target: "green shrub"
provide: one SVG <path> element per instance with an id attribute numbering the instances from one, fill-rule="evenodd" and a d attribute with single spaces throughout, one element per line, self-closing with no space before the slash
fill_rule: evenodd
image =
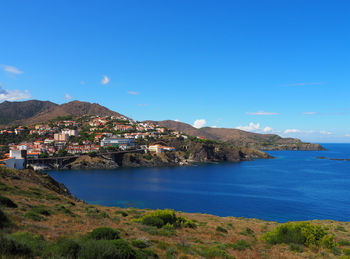
<path id="1" fill-rule="evenodd" d="M 228 233 L 228 231 L 224 228 L 220 226 L 217 226 L 216 229 L 216 231 L 224 233 Z"/>
<path id="2" fill-rule="evenodd" d="M 10 220 L 8 218 L 2 210 L 0 208 L 0 229 L 7 227 L 9 227 L 11 224 Z"/>
<path id="3" fill-rule="evenodd" d="M 49 210 L 42 206 L 37 207 L 31 209 L 32 212 L 46 216 L 50 216 L 51 214 L 51 212 Z"/>
<path id="4" fill-rule="evenodd" d="M 32 211 L 30 211 L 26 213 L 25 212 L 24 217 L 35 221 L 42 221 L 46 219 L 37 213 Z"/>
<path id="5" fill-rule="evenodd" d="M 289 247 L 291 251 L 298 252 L 300 253 L 304 251 L 303 246 L 299 244 L 297 244 L 292 243 Z"/>
<path id="6" fill-rule="evenodd" d="M 323 237 L 321 241 L 321 244 L 326 248 L 331 249 L 337 246 L 336 245 L 336 244 L 334 240 L 334 236 L 332 235 L 327 235 L 323 236 Z"/>
<path id="7" fill-rule="evenodd" d="M 141 259 L 146 259 L 144 258 L 150 259 L 155 258 L 153 259 L 158 258 L 160 257 L 152 250 L 150 249 L 141 249 L 143 250 L 138 250 L 136 253 L 136 258 Z"/>
<path id="8" fill-rule="evenodd" d="M 2 196 L 0 196 L 0 206 L 3 206 L 9 208 L 17 208 L 18 206 L 10 199 L 6 197 Z"/>
<path id="9" fill-rule="evenodd" d="M 73 217 L 75 217 L 75 215 L 70 209 L 65 207 L 66 206 L 61 205 L 57 205 L 56 208 L 57 211 L 60 212 L 65 213 L 63 214 L 69 215 Z"/>
<path id="10" fill-rule="evenodd" d="M 164 221 L 160 218 L 155 216 L 147 216 L 142 219 L 142 224 L 150 226 L 154 226 L 158 228 L 160 228 L 165 225 Z"/>
<path id="11" fill-rule="evenodd" d="M 116 211 L 115 214 L 120 214 L 124 217 L 127 217 L 128 215 L 128 213 L 124 211 Z"/>
<path id="12" fill-rule="evenodd" d="M 350 241 L 348 240 L 341 240 L 337 242 L 339 244 L 337 245 L 344 246 L 350 246 Z"/>
<path id="13" fill-rule="evenodd" d="M 140 219 L 136 219 L 133 221 L 139 222 L 144 225 L 153 226 L 160 228 L 168 224 L 175 226 L 173 227 L 178 227 L 182 226 L 186 227 L 190 227 L 194 228 L 196 224 L 192 221 L 182 217 L 177 217 L 174 210 L 164 209 L 166 210 L 156 210 L 149 213 L 139 218 Z"/>
<path id="14" fill-rule="evenodd" d="M 102 218 L 109 218 L 109 216 L 106 212 L 102 211 L 101 211 L 98 209 L 92 206 L 85 208 L 86 212 L 86 215 L 92 217 L 101 219 Z"/>
<path id="15" fill-rule="evenodd" d="M 334 239 L 332 236 L 328 236 L 328 232 L 322 227 L 317 225 L 313 225 L 308 222 L 302 222 L 296 223 L 288 222 L 290 223 L 285 223 L 278 226 L 273 231 L 267 232 L 263 235 L 262 239 L 270 244 L 281 244 L 279 243 L 291 244 L 292 243 L 305 245 L 309 247 L 322 245 L 328 248 L 335 247 Z"/>
<path id="16" fill-rule="evenodd" d="M 44 239 L 42 235 L 26 232 L 18 232 L 8 235 L 8 239 L 9 238 L 28 247 L 32 252 L 32 254 L 36 256 L 40 256 L 45 249 L 47 248 L 48 244 L 48 242 Z"/>
<path id="17" fill-rule="evenodd" d="M 349 232 L 342 226 L 340 225 L 336 227 L 335 230 L 336 231 L 345 232 Z"/>
<path id="18" fill-rule="evenodd" d="M 229 258 L 227 259 L 233 258 L 235 258 L 229 255 L 228 255 L 226 251 L 217 247 L 205 247 L 207 248 L 203 248 L 200 252 L 200 255 L 204 257 L 205 258 Z"/>
<path id="19" fill-rule="evenodd" d="M 241 232 L 239 233 L 246 236 L 250 236 L 255 238 L 255 234 L 253 230 L 248 227 L 244 228 L 245 229 Z"/>
<path id="20" fill-rule="evenodd" d="M 174 210 L 164 209 L 166 210 L 158 210 L 151 212 L 147 214 L 143 217 L 142 218 L 146 219 L 149 217 L 155 217 L 160 219 L 163 220 L 164 224 L 164 225 L 168 223 L 173 224 L 175 224 L 177 220 L 177 218 Z"/>
<path id="21" fill-rule="evenodd" d="M 75 259 L 78 258 L 78 255 L 81 247 L 79 243 L 77 241 L 70 239 L 60 239 L 55 243 L 51 249 L 53 255 L 58 256 L 65 258 Z"/>
<path id="22" fill-rule="evenodd" d="M 177 258 L 178 252 L 175 248 L 171 247 L 167 249 L 166 254 L 166 258 L 169 259 Z"/>
<path id="23" fill-rule="evenodd" d="M 116 230 L 111 228 L 105 227 L 100 227 L 102 228 L 97 228 L 95 229 L 91 232 L 86 235 L 87 239 L 102 240 L 110 240 L 119 239 L 119 232 Z"/>
<path id="24" fill-rule="evenodd" d="M 336 247 L 333 247 L 330 249 L 333 254 L 337 256 L 341 255 L 342 252 L 341 252 L 340 248 Z"/>
<path id="25" fill-rule="evenodd" d="M 78 257 L 86 259 L 103 259 L 116 258 L 129 259 L 136 258 L 136 251 L 125 241 L 120 239 L 118 240 L 90 240 L 82 244 Z"/>
<path id="26" fill-rule="evenodd" d="M 197 226 L 195 222 L 191 220 L 186 219 L 186 220 L 183 224 L 184 227 L 191 228 L 196 228 Z"/>
<path id="27" fill-rule="evenodd" d="M 349 256 L 350 256 L 350 249 L 343 249 L 343 251 L 344 255 Z"/>
<path id="28" fill-rule="evenodd" d="M 191 228 L 195 228 L 197 227 L 196 223 L 192 220 L 186 219 L 188 218 L 181 217 L 177 217 L 177 221 L 175 225 L 176 226 L 181 226 Z"/>
<path id="29" fill-rule="evenodd" d="M 242 251 L 247 249 L 251 249 L 251 247 L 250 243 L 245 240 L 239 240 L 237 241 L 231 245 L 229 246 L 236 250 Z"/>
<path id="30" fill-rule="evenodd" d="M 148 247 L 152 245 L 150 243 L 143 240 L 137 239 L 136 240 L 132 240 L 131 242 L 132 246 L 133 246 L 137 248 L 143 249 Z"/>
<path id="31" fill-rule="evenodd" d="M 7 237 L 5 237 L 1 235 L 0 238 L 0 255 L 11 256 L 21 256 L 26 258 L 30 258 L 34 255 L 33 254 L 31 250 L 27 245 Z"/>

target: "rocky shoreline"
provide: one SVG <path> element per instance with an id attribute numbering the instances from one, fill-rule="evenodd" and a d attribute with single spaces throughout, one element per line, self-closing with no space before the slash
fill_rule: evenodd
<path id="1" fill-rule="evenodd" d="M 223 143 L 187 140 L 186 141 L 175 139 L 168 139 L 166 142 L 167 145 L 175 147 L 177 151 L 175 152 L 152 153 L 145 151 L 145 153 L 125 153 L 116 160 L 113 156 L 99 155 L 90 156 L 88 155 L 83 155 L 75 159 L 64 164 L 59 168 L 49 165 L 47 167 L 33 166 L 34 170 L 60 169 L 65 170 L 82 170 L 105 169 L 115 169 L 120 167 L 127 168 L 150 167 L 164 167 L 187 166 L 206 163 L 235 162 L 248 161 L 256 159 L 269 159 L 274 157 L 256 148 L 248 147 L 239 147 Z M 274 150 L 325 150 L 321 145 L 308 143 L 290 143 L 271 146 L 266 146 L 262 149 L 267 151 Z"/>
<path id="2" fill-rule="evenodd" d="M 260 149 L 266 151 L 290 150 L 293 151 L 322 151 L 327 150 L 319 144 L 309 143 L 290 143 L 288 144 L 279 144 L 268 146 L 261 146 Z"/>
<path id="3" fill-rule="evenodd" d="M 187 142 L 176 141 L 172 140 L 168 144 L 175 147 L 177 151 L 173 152 L 152 153 L 148 152 L 142 153 L 126 153 L 122 155 L 117 159 L 113 160 L 112 157 L 107 156 L 95 155 L 94 156 L 84 155 L 64 165 L 57 169 L 70 170 L 81 170 L 104 169 L 115 169 L 121 167 L 129 168 L 148 167 L 162 167 L 185 166 L 189 166 L 202 163 L 238 162 L 243 161 L 250 161 L 254 159 L 268 159 L 273 157 L 264 152 L 259 150 L 216 143 L 203 143 L 191 141 Z"/>

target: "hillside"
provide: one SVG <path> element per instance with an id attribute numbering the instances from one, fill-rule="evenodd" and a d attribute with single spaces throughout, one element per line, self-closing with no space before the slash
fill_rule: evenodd
<path id="1" fill-rule="evenodd" d="M 15 102 L 4 102 L 0 104 L 0 126 L 12 125 L 16 124 L 25 125 L 43 122 L 56 118 L 60 116 L 70 116 L 68 115 L 77 116 L 91 115 L 108 116 L 124 116 L 96 103 L 83 102 L 79 101 L 73 101 L 60 105 L 50 102 L 46 101 L 30 100 L 31 101 Z"/>
<path id="2" fill-rule="evenodd" d="M 86 115 L 113 116 L 122 116 L 128 118 L 122 115 L 96 103 L 83 102 L 77 101 L 68 102 L 61 105 L 46 101 L 31 100 L 20 102 L 4 102 L 0 104 L 0 126 L 4 127 L 11 125 L 27 125 L 44 122 L 54 119 L 61 116 L 74 116 L 78 117 Z M 307 143 L 302 143 L 299 139 L 291 138 L 283 138 L 274 134 L 261 134 L 243 131 L 238 129 L 204 127 L 199 129 L 195 128 L 188 124 L 169 120 L 163 121 L 146 121 L 155 123 L 161 126 L 183 132 L 191 136 L 201 136 L 206 139 L 232 144 L 238 146 L 263 150 L 323 150 L 323 147 L 317 144 Z"/>
<path id="3" fill-rule="evenodd" d="M 225 128 L 217 128 L 205 127 L 197 129 L 190 125 L 182 122 L 178 122 L 170 120 L 166 120 L 162 121 L 149 121 L 157 124 L 161 126 L 183 132 L 188 135 L 197 137 L 202 136 L 203 138 L 231 144 L 238 146 L 240 146 L 265 150 L 323 150 L 323 148 L 320 144 L 305 143 L 298 139 L 294 138 L 283 138 L 275 134 L 262 134 L 243 131 L 244 130 Z"/>
<path id="4" fill-rule="evenodd" d="M 258 258 L 346 258 L 350 253 L 348 235 L 350 228 L 349 223 L 333 221 L 314 221 L 303 223 L 294 223 L 282 224 L 254 219 L 215 216 L 206 214 L 175 212 L 169 210 L 157 211 L 143 209 L 108 207 L 87 204 L 73 197 L 66 188 L 46 174 L 40 174 L 31 170 L 19 171 L 0 168 L 0 257 L 5 258 L 138 258 Z"/>
<path id="5" fill-rule="evenodd" d="M 16 121 L 20 121 L 28 119 L 36 116 L 41 113 L 46 113 L 51 111 L 58 107 L 58 105 L 54 103 L 47 101 L 29 100 L 31 101 L 16 102 L 12 102 L 6 101 L 0 104 L 0 125 L 5 125 L 15 123 Z"/>

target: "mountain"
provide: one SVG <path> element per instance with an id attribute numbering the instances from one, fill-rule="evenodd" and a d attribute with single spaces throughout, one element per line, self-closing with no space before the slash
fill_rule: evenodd
<path id="1" fill-rule="evenodd" d="M 29 100 L 31 101 L 15 102 L 10 102 L 6 101 L 0 104 L 0 122 L 1 126 L 4 126 L 18 124 L 25 125 L 43 122 L 56 118 L 60 116 L 67 116 L 71 115 L 74 116 L 93 115 L 106 116 L 124 116 L 96 103 L 82 102 L 78 101 L 74 101 L 60 105 L 47 101 Z"/>
<path id="2" fill-rule="evenodd" d="M 0 104 L 0 125 L 5 125 L 10 124 L 17 121 L 25 120 L 29 118 L 33 117 L 41 113 L 44 113 L 56 108 L 58 105 L 54 103 L 47 101 L 29 100 L 31 101 L 16 102 L 12 102 L 6 101 Z"/>
<path id="3" fill-rule="evenodd" d="M 217 141 L 250 148 L 254 148 L 266 150 L 325 150 L 322 146 L 318 144 L 309 143 L 305 143 L 298 139 L 294 138 L 283 138 L 275 134 L 262 134 L 249 132 L 237 129 L 223 128 L 217 128 L 205 127 L 197 129 L 190 125 L 185 123 L 169 120 L 162 121 L 147 121 L 152 122 L 160 126 L 165 127 L 179 131 L 183 132 L 188 135 Z"/>

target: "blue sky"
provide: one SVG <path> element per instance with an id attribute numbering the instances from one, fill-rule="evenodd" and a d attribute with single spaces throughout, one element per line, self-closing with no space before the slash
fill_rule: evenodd
<path id="1" fill-rule="evenodd" d="M 276 133 L 315 142 L 350 142 L 350 32 L 350 3 L 346 1 L 281 0 L 277 1 L 224 1 L 190 0 L 70 1 L 66 0 L 30 1 L 2 0 L 0 4 L 0 101 L 33 99 L 48 100 L 59 103 L 75 100 L 95 102 L 138 120 L 152 119 L 156 120 L 175 119 L 198 126 L 235 127 L 256 132 Z"/>

